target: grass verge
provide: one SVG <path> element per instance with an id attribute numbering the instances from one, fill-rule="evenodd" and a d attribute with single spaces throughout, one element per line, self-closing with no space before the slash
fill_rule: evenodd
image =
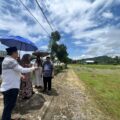
<path id="1" fill-rule="evenodd" d="M 117 66 L 107 65 L 109 66 L 103 65 L 100 66 L 96 65 L 97 66 L 93 65 L 94 66 L 90 65 L 81 66 L 79 65 L 72 65 L 72 67 L 79 77 L 85 84 L 89 92 L 92 96 L 102 111 L 104 112 L 113 118 L 113 120 L 120 120 L 120 74 L 119 69 L 116 69 Z"/>

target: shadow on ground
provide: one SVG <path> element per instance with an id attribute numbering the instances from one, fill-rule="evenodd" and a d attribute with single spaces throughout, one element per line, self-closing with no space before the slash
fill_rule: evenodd
<path id="1" fill-rule="evenodd" d="M 43 93 L 42 90 L 38 90 L 39 93 L 41 93 L 51 96 L 59 96 L 59 95 L 56 89 L 54 88 L 53 87 L 50 95 L 48 94 L 46 93 L 48 92 Z"/>
<path id="2" fill-rule="evenodd" d="M 59 94 L 56 89 L 52 88 L 51 96 L 59 96 Z"/>
<path id="3" fill-rule="evenodd" d="M 24 115 L 31 112 L 32 111 L 41 109 L 44 104 L 45 100 L 45 99 L 42 95 L 38 94 L 34 94 L 33 97 L 28 100 L 20 101 L 18 101 L 16 107 L 14 111 L 14 113 L 17 113 L 18 115 L 18 113 L 22 115 Z"/>

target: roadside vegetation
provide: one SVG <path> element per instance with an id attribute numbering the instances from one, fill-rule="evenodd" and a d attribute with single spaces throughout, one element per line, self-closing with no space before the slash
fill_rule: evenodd
<path id="1" fill-rule="evenodd" d="M 85 85 L 89 92 L 92 96 L 95 101 L 98 105 L 101 110 L 113 118 L 113 120 L 119 120 L 120 118 L 120 84 L 120 66 L 110 65 L 86 65 L 74 64 L 76 65 L 72 65 L 72 67 L 79 77 L 85 84 Z"/>

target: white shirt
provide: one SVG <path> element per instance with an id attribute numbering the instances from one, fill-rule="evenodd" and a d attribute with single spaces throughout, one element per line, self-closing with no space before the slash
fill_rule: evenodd
<path id="1" fill-rule="evenodd" d="M 21 73 L 25 73 L 32 72 L 34 69 L 34 67 L 30 68 L 24 68 L 18 64 L 18 62 L 13 58 L 11 56 L 7 56 L 3 61 L 2 66 L 2 82 L 0 90 L 2 92 L 15 88 L 19 89 L 20 87 L 20 81 Z"/>

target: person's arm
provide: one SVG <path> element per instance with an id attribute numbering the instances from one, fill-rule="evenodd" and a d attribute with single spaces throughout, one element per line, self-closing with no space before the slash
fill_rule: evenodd
<path id="1" fill-rule="evenodd" d="M 33 71 L 37 68 L 34 67 L 28 68 L 23 68 L 21 65 L 17 64 L 14 68 L 15 71 L 22 73 L 28 73 Z"/>

